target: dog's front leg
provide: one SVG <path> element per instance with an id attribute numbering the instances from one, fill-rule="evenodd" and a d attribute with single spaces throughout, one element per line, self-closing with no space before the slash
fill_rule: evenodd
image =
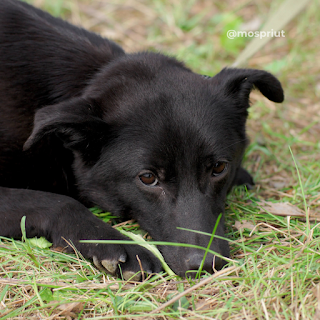
<path id="1" fill-rule="evenodd" d="M 141 274 L 134 275 L 141 270 L 137 259 L 137 255 L 142 264 L 143 269 L 148 273 L 160 272 L 161 268 L 160 263 L 148 250 L 136 245 L 81 243 L 80 240 L 90 239 L 95 240 L 129 240 L 124 237 L 116 230 L 93 215 L 87 208 L 77 201 L 72 198 L 66 196 L 50 193 L 32 190 L 12 189 L 0 187 L 0 236 L 10 237 L 18 239 L 22 236 L 20 228 L 21 217 L 26 216 L 26 237 L 43 236 L 53 243 L 54 246 L 65 247 L 67 251 L 71 252 L 73 250 L 70 245 L 71 243 L 81 252 L 84 257 L 92 259 L 97 267 L 106 271 L 111 274 L 116 275 L 122 274 L 125 279 L 133 278 L 135 280 L 140 280 Z"/>

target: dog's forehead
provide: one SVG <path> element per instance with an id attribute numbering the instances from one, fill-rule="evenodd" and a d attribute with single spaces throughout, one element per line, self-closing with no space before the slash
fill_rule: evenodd
<path id="1" fill-rule="evenodd" d="M 185 162 L 194 163 L 209 156 L 213 157 L 217 160 L 225 159 L 229 160 L 237 147 L 237 142 L 244 141 L 245 135 L 238 132 L 234 126 L 230 126 L 230 120 L 222 113 L 212 111 L 208 111 L 211 106 L 190 106 L 194 101 L 170 99 L 161 96 L 160 100 L 137 108 L 136 112 L 131 114 L 123 128 L 121 138 L 124 144 L 130 145 L 130 149 L 146 158 L 150 158 L 159 163 Z"/>
<path id="2" fill-rule="evenodd" d="M 193 119 L 204 124 L 206 119 L 210 119 L 211 123 L 215 121 L 214 119 L 225 113 L 230 102 L 219 102 L 220 97 L 209 82 L 209 80 L 184 68 L 175 66 L 171 68 L 167 66 L 160 70 L 149 70 L 140 65 L 134 72 L 126 73 L 121 81 L 118 76 L 113 78 L 114 83 L 106 91 L 106 95 L 102 97 L 101 101 L 104 106 L 104 117 L 107 121 L 114 118 L 118 121 L 127 120 L 133 121 L 136 117 L 144 117 L 161 119 L 172 118 L 182 121 L 182 119 L 189 121 Z M 221 95 L 226 100 L 222 92 Z"/>
<path id="3" fill-rule="evenodd" d="M 140 128 L 145 132 L 146 137 L 155 135 L 158 137 L 168 137 L 168 143 L 180 143 L 192 145 L 210 145 L 217 141 L 223 140 L 227 142 L 227 140 L 244 133 L 244 122 L 242 118 L 232 112 L 233 110 L 232 101 L 222 98 L 201 81 L 196 82 L 194 76 L 186 75 L 182 77 L 178 77 L 176 82 L 167 80 L 167 85 L 160 86 L 152 83 L 146 88 L 143 96 L 136 95 L 134 99 L 130 99 L 130 104 L 122 108 L 128 112 L 124 120 L 133 127 Z M 155 136 L 151 139 L 155 140 Z"/>
<path id="4" fill-rule="evenodd" d="M 179 107 L 185 104 L 184 108 L 196 107 L 202 104 L 201 100 L 207 104 L 211 97 L 212 86 L 209 80 L 198 74 L 194 73 L 177 60 L 160 54 L 150 53 L 141 53 L 126 56 L 112 63 L 100 72 L 87 89 L 85 95 L 91 98 L 95 98 L 104 106 L 105 116 L 108 117 L 114 115 L 118 118 L 132 112 L 146 104 L 158 106 L 163 102 L 174 101 L 173 107 Z"/>
<path id="5" fill-rule="evenodd" d="M 121 128 L 121 144 L 125 146 L 123 152 L 133 152 L 140 156 L 163 159 L 170 159 L 176 161 L 188 159 L 198 161 L 199 158 L 209 155 L 215 155 L 220 158 L 232 157 L 237 141 L 241 141 L 245 139 L 244 122 L 232 113 L 232 100 L 225 96 L 223 92 L 215 90 L 209 80 L 191 71 L 175 60 L 159 55 L 141 55 L 112 68 L 114 85 L 110 91 L 112 95 L 111 99 L 114 103 L 111 109 L 109 102 L 110 94 L 106 96 L 104 119 L 107 123 L 112 123 Z"/>

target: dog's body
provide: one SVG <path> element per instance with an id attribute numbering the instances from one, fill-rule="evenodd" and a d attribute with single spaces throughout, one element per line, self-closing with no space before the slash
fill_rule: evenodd
<path id="1" fill-rule="evenodd" d="M 80 239 L 125 239 L 118 232 L 92 215 L 86 206 L 97 206 L 123 218 L 134 217 L 155 240 L 188 243 L 206 247 L 209 240 L 208 236 L 179 229 L 184 228 L 211 233 L 218 217 L 224 210 L 225 197 L 233 184 L 253 184 L 250 174 L 240 167 L 246 143 L 245 125 L 250 91 L 254 85 L 269 99 L 278 102 L 283 101 L 283 92 L 279 81 L 267 72 L 257 70 L 225 69 L 209 80 L 192 72 L 175 59 L 153 53 L 126 54 L 118 45 L 97 35 L 71 25 L 27 4 L 13 0 L 1 0 L 0 8 L 0 236 L 21 238 L 20 221 L 25 214 L 27 236 L 45 236 L 56 246 L 67 246 L 65 239 L 72 242 L 85 257 L 93 259 L 96 265 L 113 274 L 119 274 L 119 263 L 125 279 L 141 269 L 136 258 L 138 254 L 145 272 L 157 272 L 161 270 L 160 263 L 146 250 L 136 245 L 90 244 L 79 243 Z M 199 268 L 204 253 L 200 250 L 182 247 L 160 246 L 163 256 L 176 273 L 184 275 L 187 270 Z M 215 237 L 210 248 L 224 257 L 229 255 L 228 242 Z M 204 266 L 205 270 L 212 272 L 213 255 L 208 254 Z M 224 223 L 222 218 L 216 230 L 217 235 L 224 237 Z M 215 258 L 215 268 L 220 268 L 225 263 L 221 258 Z"/>

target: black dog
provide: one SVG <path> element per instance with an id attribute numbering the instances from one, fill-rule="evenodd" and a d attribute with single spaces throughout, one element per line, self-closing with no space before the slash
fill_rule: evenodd
<path id="1" fill-rule="evenodd" d="M 80 243 L 80 239 L 126 239 L 120 233 L 94 216 L 86 207 L 97 206 L 122 218 L 133 217 L 155 240 L 185 243 L 206 247 L 210 237 L 198 233 L 182 230 L 178 227 L 212 233 L 218 216 L 224 212 L 226 194 L 234 184 L 253 184 L 251 176 L 240 166 L 247 141 L 245 130 L 250 91 L 255 85 L 269 100 L 283 102 L 283 91 L 278 80 L 268 72 L 246 69 L 224 69 L 214 77 L 209 79 L 192 72 L 177 60 L 160 54 L 143 52 L 135 54 L 127 54 L 116 44 L 95 34 L 69 24 L 27 4 L 14 0 L 1 0 L 0 9 L 0 236 L 21 238 L 20 221 L 25 214 L 27 237 L 44 236 L 58 246 L 69 247 L 71 241 L 81 253 L 109 273 L 119 275 L 120 269 L 126 280 L 140 269 L 136 256 L 140 259 L 144 270 L 149 273 L 161 271 L 161 265 L 150 252 L 136 245 L 92 244 Z M 159 246 L 166 260 L 176 274 L 183 275 L 190 269 L 198 269 L 203 257 L 203 251 L 185 247 Z M 215 237 L 210 248 L 222 256 L 229 256 L 228 241 Z M 203 269 L 212 272 L 213 259 L 216 270 L 221 268 L 226 261 L 208 254 Z M 216 231 L 217 235 L 224 237 L 224 222 L 222 217 Z"/>

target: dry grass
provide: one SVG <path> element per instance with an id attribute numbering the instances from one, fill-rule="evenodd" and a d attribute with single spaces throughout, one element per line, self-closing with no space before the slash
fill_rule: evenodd
<path id="1" fill-rule="evenodd" d="M 271 70 L 280 78 L 285 88 L 286 102 L 277 106 L 254 91 L 251 96 L 252 104 L 248 128 L 248 133 L 252 141 L 246 156 L 246 167 L 255 174 L 256 188 L 250 192 L 238 187 L 229 197 L 226 211 L 228 234 L 231 241 L 233 263 L 221 273 L 205 277 L 200 287 L 198 281 L 184 280 L 156 275 L 142 283 L 124 282 L 100 273 L 87 261 L 55 251 L 33 247 L 33 252 L 40 265 L 36 266 L 26 252 L 23 242 L 0 239 L 0 319 L 82 319 L 86 318 L 107 319 L 320 319 L 320 232 L 317 223 L 320 212 L 320 67 L 318 30 L 320 15 L 316 3 L 310 3 L 306 10 L 285 28 L 286 37 L 274 39 L 248 62 L 249 67 Z M 195 1 L 169 0 L 67 0 L 63 1 L 33 0 L 34 4 L 110 38 L 119 43 L 129 52 L 148 49 L 162 51 L 179 57 L 197 72 L 212 75 L 227 65 L 231 65 L 239 53 L 248 43 L 246 39 L 227 40 L 225 34 L 226 30 L 265 21 L 267 15 L 279 6 L 280 1 L 226 1 L 199 0 Z M 261 204 L 261 200 L 274 203 L 290 203 L 296 212 L 305 213 L 306 217 L 301 219 L 279 216 Z M 295 166 L 288 145 L 292 150 L 298 167 Z M 301 176 L 301 184 L 297 174 L 297 168 Z M 180 294 L 177 301 L 170 300 Z M 284 212 L 291 212 L 287 207 Z"/>

